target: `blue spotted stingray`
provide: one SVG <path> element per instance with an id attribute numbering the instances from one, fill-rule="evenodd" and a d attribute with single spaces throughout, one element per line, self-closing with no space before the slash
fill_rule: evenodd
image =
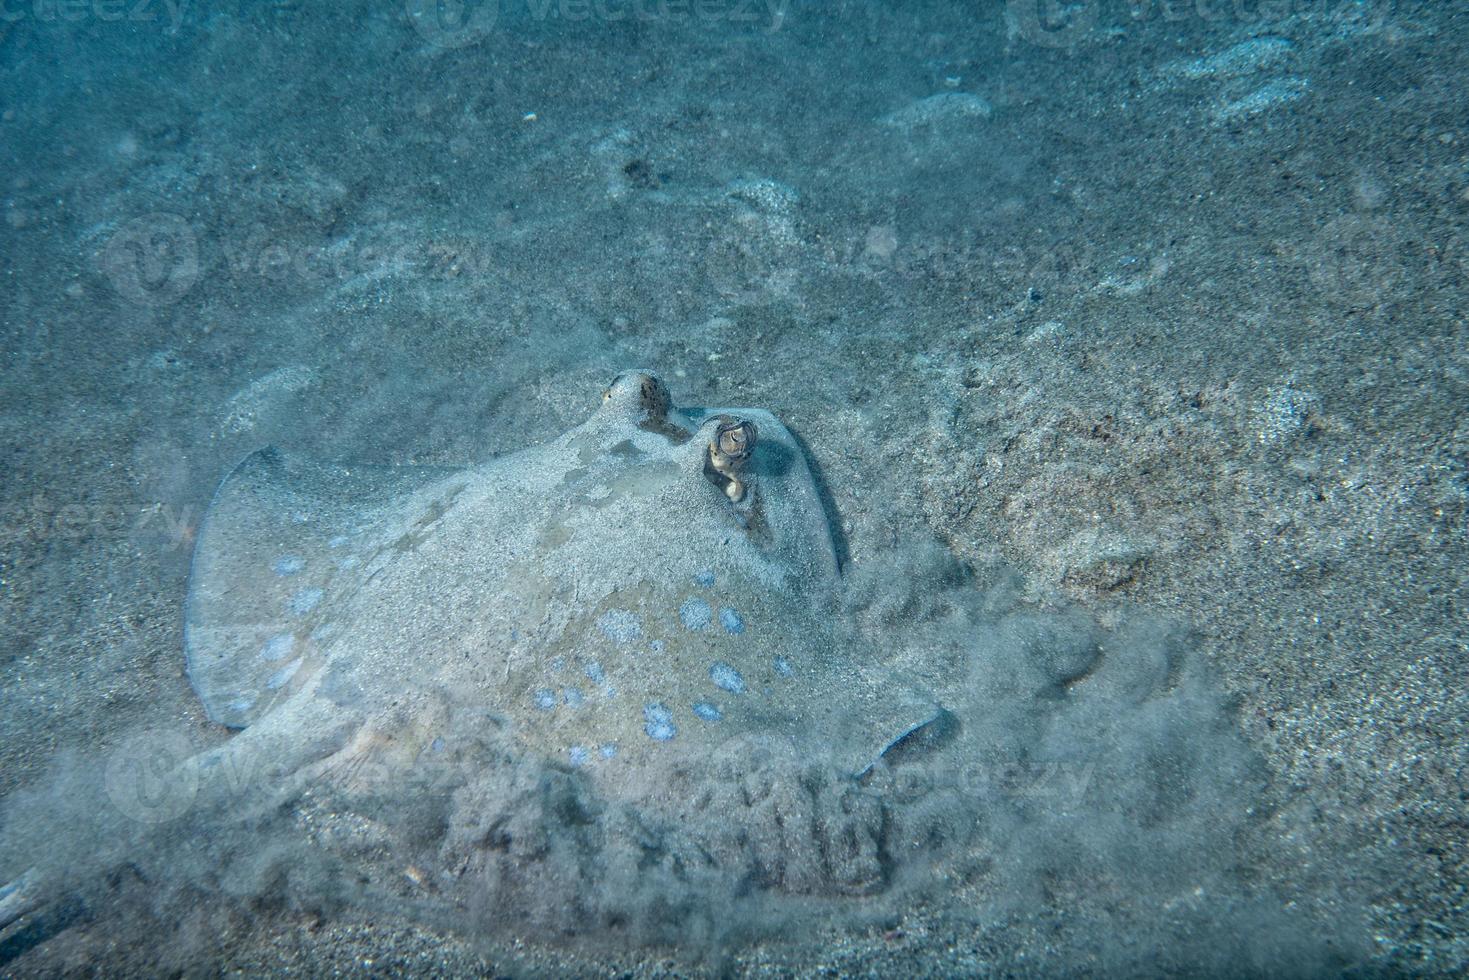
<path id="1" fill-rule="evenodd" d="M 654 376 L 634 371 L 617 377 L 587 421 L 554 440 L 464 470 L 321 465 L 267 448 L 248 457 L 223 481 L 200 528 L 185 606 L 187 673 L 211 720 L 238 732 L 221 745 L 179 764 L 184 805 L 207 819 L 304 792 L 406 797 L 492 780 L 506 753 L 576 772 L 603 798 L 638 808 L 681 805 L 666 790 L 703 764 L 709 779 L 734 779 L 772 745 L 803 764 L 821 758 L 850 778 L 864 773 L 886 750 L 944 715 L 935 704 L 883 669 L 850 656 L 829 619 L 840 580 L 831 527 L 801 445 L 773 415 L 758 409 L 675 408 Z M 0 926 L 40 904 L 54 879 L 36 869 L 0 888 Z M 167 821 L 179 813 L 150 798 L 136 819 Z M 483 803 L 470 796 L 454 810 L 473 823 Z M 457 759 L 445 782 L 424 782 L 423 774 Z M 820 850 L 800 837 L 790 860 Z"/>
<path id="2" fill-rule="evenodd" d="M 470 736 L 442 720 L 467 703 L 490 711 L 528 749 L 588 771 L 605 786 L 711 753 L 748 732 L 834 753 L 838 764 L 859 773 L 896 741 L 938 717 L 939 708 L 882 670 L 847 658 L 828 621 L 839 572 L 826 512 L 802 448 L 780 420 L 759 409 L 676 408 L 655 376 L 633 371 L 617 377 L 588 421 L 552 441 L 464 470 L 321 465 L 266 449 L 246 459 L 222 484 L 201 529 L 186 607 L 188 676 L 215 722 L 261 736 L 243 743 L 275 753 L 348 751 L 364 730 L 448 743 Z M 731 493 L 729 466 L 719 467 L 718 439 L 734 425 L 758 434 Z"/>

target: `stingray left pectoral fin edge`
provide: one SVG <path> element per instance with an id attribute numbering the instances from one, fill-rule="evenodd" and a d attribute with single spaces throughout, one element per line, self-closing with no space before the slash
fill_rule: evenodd
<path id="1" fill-rule="evenodd" d="M 937 749 L 948 743 L 957 731 L 958 723 L 957 717 L 941 706 L 934 706 L 931 715 L 909 726 L 887 741 L 856 775 L 859 779 L 866 776 L 880 762 L 898 764 Z"/>

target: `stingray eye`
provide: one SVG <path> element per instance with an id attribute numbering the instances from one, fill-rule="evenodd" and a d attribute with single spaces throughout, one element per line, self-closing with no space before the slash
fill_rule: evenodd
<path id="1" fill-rule="evenodd" d="M 746 488 L 742 475 L 742 470 L 752 451 L 756 441 L 756 430 L 753 422 L 728 416 L 718 416 L 716 427 L 708 444 L 706 473 L 716 484 L 722 486 L 730 501 L 739 502 L 745 497 Z"/>
<path id="2" fill-rule="evenodd" d="M 653 420 L 662 420 L 671 409 L 671 400 L 666 387 L 656 376 L 646 372 L 636 371 L 618 374 L 604 394 L 604 404 L 612 403 L 632 414 L 641 414 Z"/>
<path id="3" fill-rule="evenodd" d="M 717 450 L 720 454 L 733 460 L 742 459 L 752 451 L 756 440 L 756 430 L 754 425 L 746 419 L 722 424 L 717 432 L 716 439 Z"/>
<path id="4" fill-rule="evenodd" d="M 671 404 L 671 400 L 667 390 L 660 379 L 652 375 L 643 375 L 641 389 L 642 407 L 655 417 L 660 418 L 667 414 Z"/>

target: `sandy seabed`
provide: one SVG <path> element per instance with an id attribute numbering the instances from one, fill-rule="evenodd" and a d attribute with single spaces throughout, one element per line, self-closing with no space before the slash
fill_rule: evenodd
<path id="1" fill-rule="evenodd" d="M 885 575 L 918 584 L 889 605 L 869 597 L 854 616 L 919 681 L 933 662 L 909 642 L 947 614 L 924 603 L 954 584 L 935 568 L 951 561 L 974 594 L 1043 615 L 1082 615 L 1110 630 L 1150 621 L 1199 662 L 1263 776 L 1228 839 L 1232 906 L 1172 867 L 1132 894 L 1115 868 L 1023 875 L 1027 891 L 996 896 L 991 865 L 893 899 L 855 900 L 802 929 L 603 948 L 505 935 L 379 903 L 288 902 L 262 886 L 202 895 L 197 915 L 149 902 L 157 883 L 127 866 L 0 931 L 0 973 L 608 973 L 1077 974 L 1143 971 L 1455 975 L 1465 970 L 1465 659 L 1469 141 L 1462 110 L 1469 14 L 1452 4 L 1383 0 L 1243 6 L 1081 3 L 1060 23 L 1028 4 L 479 5 L 465 18 L 389 3 L 56 8 L 34 3 L 0 24 L 0 228 L 5 544 L 0 572 L 0 842 L 36 836 L 16 822 L 83 760 L 106 760 L 139 731 L 176 731 L 201 751 L 231 737 L 206 719 L 183 671 L 182 612 L 193 539 L 217 482 L 248 451 L 271 444 L 323 459 L 464 466 L 557 435 L 581 420 L 619 369 L 656 368 L 681 402 L 766 406 L 802 436 L 838 516 L 849 578 L 871 592 Z M 1304 923 L 1302 947 L 1191 933 L 1197 921 L 1266 922 L 1273 908 Z"/>

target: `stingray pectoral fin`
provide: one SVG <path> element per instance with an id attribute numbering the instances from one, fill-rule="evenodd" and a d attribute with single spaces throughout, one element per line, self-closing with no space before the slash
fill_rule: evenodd
<path id="1" fill-rule="evenodd" d="M 13 881 L 0 886 L 0 930 L 47 903 L 44 879 L 39 869 L 32 868 Z"/>
<path id="2" fill-rule="evenodd" d="M 212 721 L 242 729 L 298 689 L 318 670 L 332 635 L 342 624 L 333 622 L 333 614 L 385 563 L 429 538 L 455 497 L 454 471 L 433 468 L 324 465 L 311 463 L 270 448 L 246 456 L 222 481 L 200 528 L 193 558 L 185 614 L 185 640 L 188 674 Z"/>

